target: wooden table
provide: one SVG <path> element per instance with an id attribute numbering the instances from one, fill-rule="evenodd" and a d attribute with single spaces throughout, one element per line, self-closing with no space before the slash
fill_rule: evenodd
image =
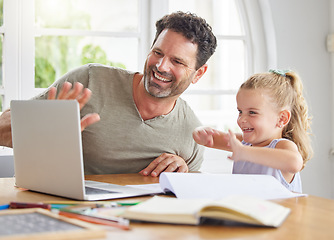
<path id="1" fill-rule="evenodd" d="M 254 239 L 258 240 L 265 239 L 291 240 L 304 239 L 320 240 L 325 239 L 334 239 L 334 200 L 327 199 L 314 196 L 307 196 L 309 197 L 293 198 L 274 201 L 284 206 L 291 208 L 291 213 L 283 224 L 277 229 L 272 228 L 229 226 L 193 226 L 145 223 L 131 223 L 131 230 L 111 229 L 108 233 L 108 239 L 151 240 L 162 239 L 171 240 L 182 239 L 186 240 L 207 239 Z M 24 190 L 14 187 L 14 178 L 0 178 L 0 204 L 6 204 L 12 201 L 33 202 L 37 202 L 53 200 L 66 200 L 66 199 L 49 195 Z M 87 179 L 124 185 L 131 184 L 140 184 L 157 183 L 159 178 L 148 177 L 144 177 L 138 174 L 115 174 L 111 175 L 101 175 L 87 176 Z M 138 197 L 134 198 L 124 199 L 124 201 L 144 200 L 150 197 Z"/>

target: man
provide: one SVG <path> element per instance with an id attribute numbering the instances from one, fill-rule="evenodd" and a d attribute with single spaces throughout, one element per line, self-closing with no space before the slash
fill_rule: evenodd
<path id="1" fill-rule="evenodd" d="M 77 99 L 81 106 L 83 149 L 86 174 L 98 174 L 139 172 L 144 175 L 158 176 L 162 171 L 169 171 L 186 172 L 199 169 L 203 158 L 203 149 L 192 140 L 192 130 L 201 124 L 188 105 L 179 97 L 188 87 L 192 83 L 196 83 L 207 70 L 207 61 L 215 51 L 216 45 L 216 39 L 211 30 L 210 26 L 202 19 L 190 13 L 177 12 L 164 17 L 156 23 L 157 32 L 151 49 L 147 57 L 144 69 L 144 74 L 136 73 L 116 68 L 104 66 L 97 64 L 88 64 L 70 72 L 54 83 L 54 85 L 36 99 Z M 9 129 L 10 111 L 6 111 L 0 118 L 0 144 L 11 147 L 11 134 Z"/>

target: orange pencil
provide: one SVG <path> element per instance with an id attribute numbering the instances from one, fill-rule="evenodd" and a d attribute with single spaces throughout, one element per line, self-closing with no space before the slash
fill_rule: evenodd
<path id="1" fill-rule="evenodd" d="M 96 218 L 88 216 L 63 211 L 59 211 L 59 215 L 61 215 L 66 217 L 73 218 L 88 222 L 96 224 L 98 224 L 110 226 L 120 228 L 124 230 L 128 230 L 131 228 L 127 225 L 121 224 L 119 223 L 101 219 Z"/>

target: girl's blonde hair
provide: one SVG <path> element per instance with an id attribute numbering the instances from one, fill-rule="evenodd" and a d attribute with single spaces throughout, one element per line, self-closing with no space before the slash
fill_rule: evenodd
<path id="1" fill-rule="evenodd" d="M 276 104 L 277 109 L 288 108 L 291 112 L 291 118 L 288 124 L 283 128 L 282 137 L 291 140 L 296 144 L 303 159 L 303 168 L 306 163 L 313 155 L 313 151 L 312 149 L 309 135 L 311 119 L 308 115 L 308 107 L 305 99 L 303 96 L 303 86 L 300 77 L 295 72 L 289 71 L 270 70 L 270 72 L 254 74 L 246 81 L 241 85 L 240 89 L 261 89 L 268 90 L 270 95 L 273 100 L 273 104 Z"/>

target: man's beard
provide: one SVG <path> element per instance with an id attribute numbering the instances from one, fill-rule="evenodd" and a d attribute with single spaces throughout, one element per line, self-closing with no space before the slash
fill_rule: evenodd
<path id="1" fill-rule="evenodd" d="M 173 75 L 166 73 L 159 72 L 156 67 L 157 66 L 155 66 L 151 67 L 145 68 L 144 75 L 144 86 L 147 92 L 152 96 L 158 98 L 166 98 L 173 95 L 173 85 L 175 77 Z M 163 88 L 158 84 L 152 81 L 151 82 L 151 78 L 154 78 L 154 72 L 158 73 L 160 75 L 169 79 L 171 79 L 171 85 L 167 88 Z"/>

